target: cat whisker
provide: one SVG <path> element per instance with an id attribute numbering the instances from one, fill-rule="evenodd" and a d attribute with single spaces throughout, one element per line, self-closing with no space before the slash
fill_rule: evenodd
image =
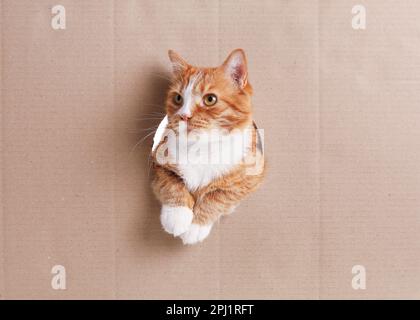
<path id="1" fill-rule="evenodd" d="M 158 126 L 157 125 L 152 127 L 146 128 L 141 128 L 135 129 L 131 129 L 132 132 L 139 132 L 148 131 L 152 131 L 156 130 Z"/>
<path id="2" fill-rule="evenodd" d="M 134 120 L 138 121 L 149 120 L 162 120 L 162 118 L 159 118 L 155 117 L 157 118 L 151 117 L 147 117 L 149 118 L 135 118 Z"/>
<path id="3" fill-rule="evenodd" d="M 130 133 L 134 134 L 145 133 L 149 133 L 151 131 L 156 131 L 156 128 L 152 129 L 137 129 L 129 130 Z"/>
<path id="4" fill-rule="evenodd" d="M 156 132 L 155 131 L 154 129 L 153 131 L 152 131 L 139 140 L 134 146 L 130 152 L 130 154 L 134 152 L 137 147 L 142 143 L 149 137 Z"/>

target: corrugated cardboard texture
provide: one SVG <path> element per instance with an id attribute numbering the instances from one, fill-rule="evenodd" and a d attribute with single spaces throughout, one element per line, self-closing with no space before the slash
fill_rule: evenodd
<path id="1" fill-rule="evenodd" d="M 2 299 L 24 298 L 58 299 L 221 298 L 420 298 L 420 112 L 419 1 L 361 1 L 367 11 L 366 30 L 354 30 L 351 26 L 353 1 L 81 1 L 27 1 L 3 0 L 1 4 L 1 187 L 0 295 Z M 151 140 L 136 144 L 158 120 L 153 112 L 162 112 L 169 68 L 166 50 L 174 48 L 192 63 L 199 65 L 217 65 L 236 47 L 244 48 L 248 56 L 250 79 L 255 91 L 255 117 L 260 128 L 264 129 L 268 171 L 263 187 L 242 204 L 234 214 L 220 222 L 206 241 L 193 247 L 186 247 L 162 231 L 159 221 L 159 205 L 151 193 L 148 157 Z M 66 30 L 54 30 L 51 26 L 51 8 L 58 3 L 66 8 Z M 66 290 L 53 290 L 51 267 L 62 264 L 66 271 Z M 352 288 L 353 265 L 365 266 L 367 281 L 365 291 Z"/>

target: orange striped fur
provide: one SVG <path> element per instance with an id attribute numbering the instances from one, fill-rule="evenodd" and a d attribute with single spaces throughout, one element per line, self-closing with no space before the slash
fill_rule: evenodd
<path id="1" fill-rule="evenodd" d="M 221 66 L 214 68 L 201 68 L 190 65 L 173 51 L 169 51 L 169 56 L 173 66 L 173 79 L 167 95 L 166 104 L 166 110 L 169 122 L 167 128 L 177 132 L 180 121 L 185 121 L 187 131 L 200 130 L 222 129 L 228 131 L 250 129 L 252 133 L 252 148 L 243 160 L 231 167 L 228 172 L 214 178 L 207 184 L 194 188 L 190 188 L 178 164 L 162 164 L 157 161 L 157 150 L 153 155 L 155 176 L 152 185 L 154 193 L 162 205 L 161 221 L 166 231 L 182 238 L 184 243 L 191 244 L 201 241 L 208 235 L 214 222 L 219 218 L 232 212 L 239 202 L 256 189 L 261 183 L 264 173 L 264 163 L 262 151 L 256 147 L 258 138 L 256 128 L 253 124 L 251 99 L 252 93 L 252 88 L 248 80 L 247 63 L 243 50 L 239 49 L 233 51 Z M 214 94 L 217 98 L 217 102 L 211 106 L 206 105 L 204 100 L 207 94 Z M 250 166 L 258 166 L 256 173 L 250 175 L 247 170 Z M 193 99 L 183 95 L 192 93 Z M 254 159 L 251 163 L 246 161 L 248 157 Z M 177 95 L 182 95 L 182 103 L 177 103 L 181 100 Z M 156 150 L 164 144 L 163 139 Z M 256 165 L 255 157 L 259 160 Z"/>

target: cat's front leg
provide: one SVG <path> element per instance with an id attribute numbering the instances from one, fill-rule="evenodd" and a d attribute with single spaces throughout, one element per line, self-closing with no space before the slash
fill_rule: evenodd
<path id="1" fill-rule="evenodd" d="M 193 219 L 193 213 L 194 199 L 186 187 L 182 179 L 173 172 L 160 166 L 156 166 L 155 169 L 156 174 L 152 185 L 155 195 L 162 204 L 160 219 L 163 227 L 165 231 L 176 236 L 178 236 L 186 232 L 191 226 Z"/>
<path id="2" fill-rule="evenodd" d="M 209 235 L 213 225 L 218 219 L 222 215 L 230 214 L 234 210 L 238 203 L 231 198 L 227 198 L 230 194 L 221 190 L 216 190 L 207 193 L 199 197 L 196 202 L 193 209 L 194 215 L 192 223 L 186 232 L 181 235 L 184 244 L 194 244 L 203 241 Z"/>

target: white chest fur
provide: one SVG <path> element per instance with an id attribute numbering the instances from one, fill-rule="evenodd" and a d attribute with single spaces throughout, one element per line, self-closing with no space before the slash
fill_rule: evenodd
<path id="1" fill-rule="evenodd" d="M 197 133 L 189 134 L 185 132 L 180 132 L 175 139 L 168 138 L 168 152 L 171 158 L 177 158 L 176 163 L 179 173 L 190 191 L 194 191 L 209 184 L 211 181 L 228 173 L 237 165 L 241 162 L 250 149 L 252 138 L 250 130 L 236 130 L 228 134 L 214 131 L 201 131 Z"/>

